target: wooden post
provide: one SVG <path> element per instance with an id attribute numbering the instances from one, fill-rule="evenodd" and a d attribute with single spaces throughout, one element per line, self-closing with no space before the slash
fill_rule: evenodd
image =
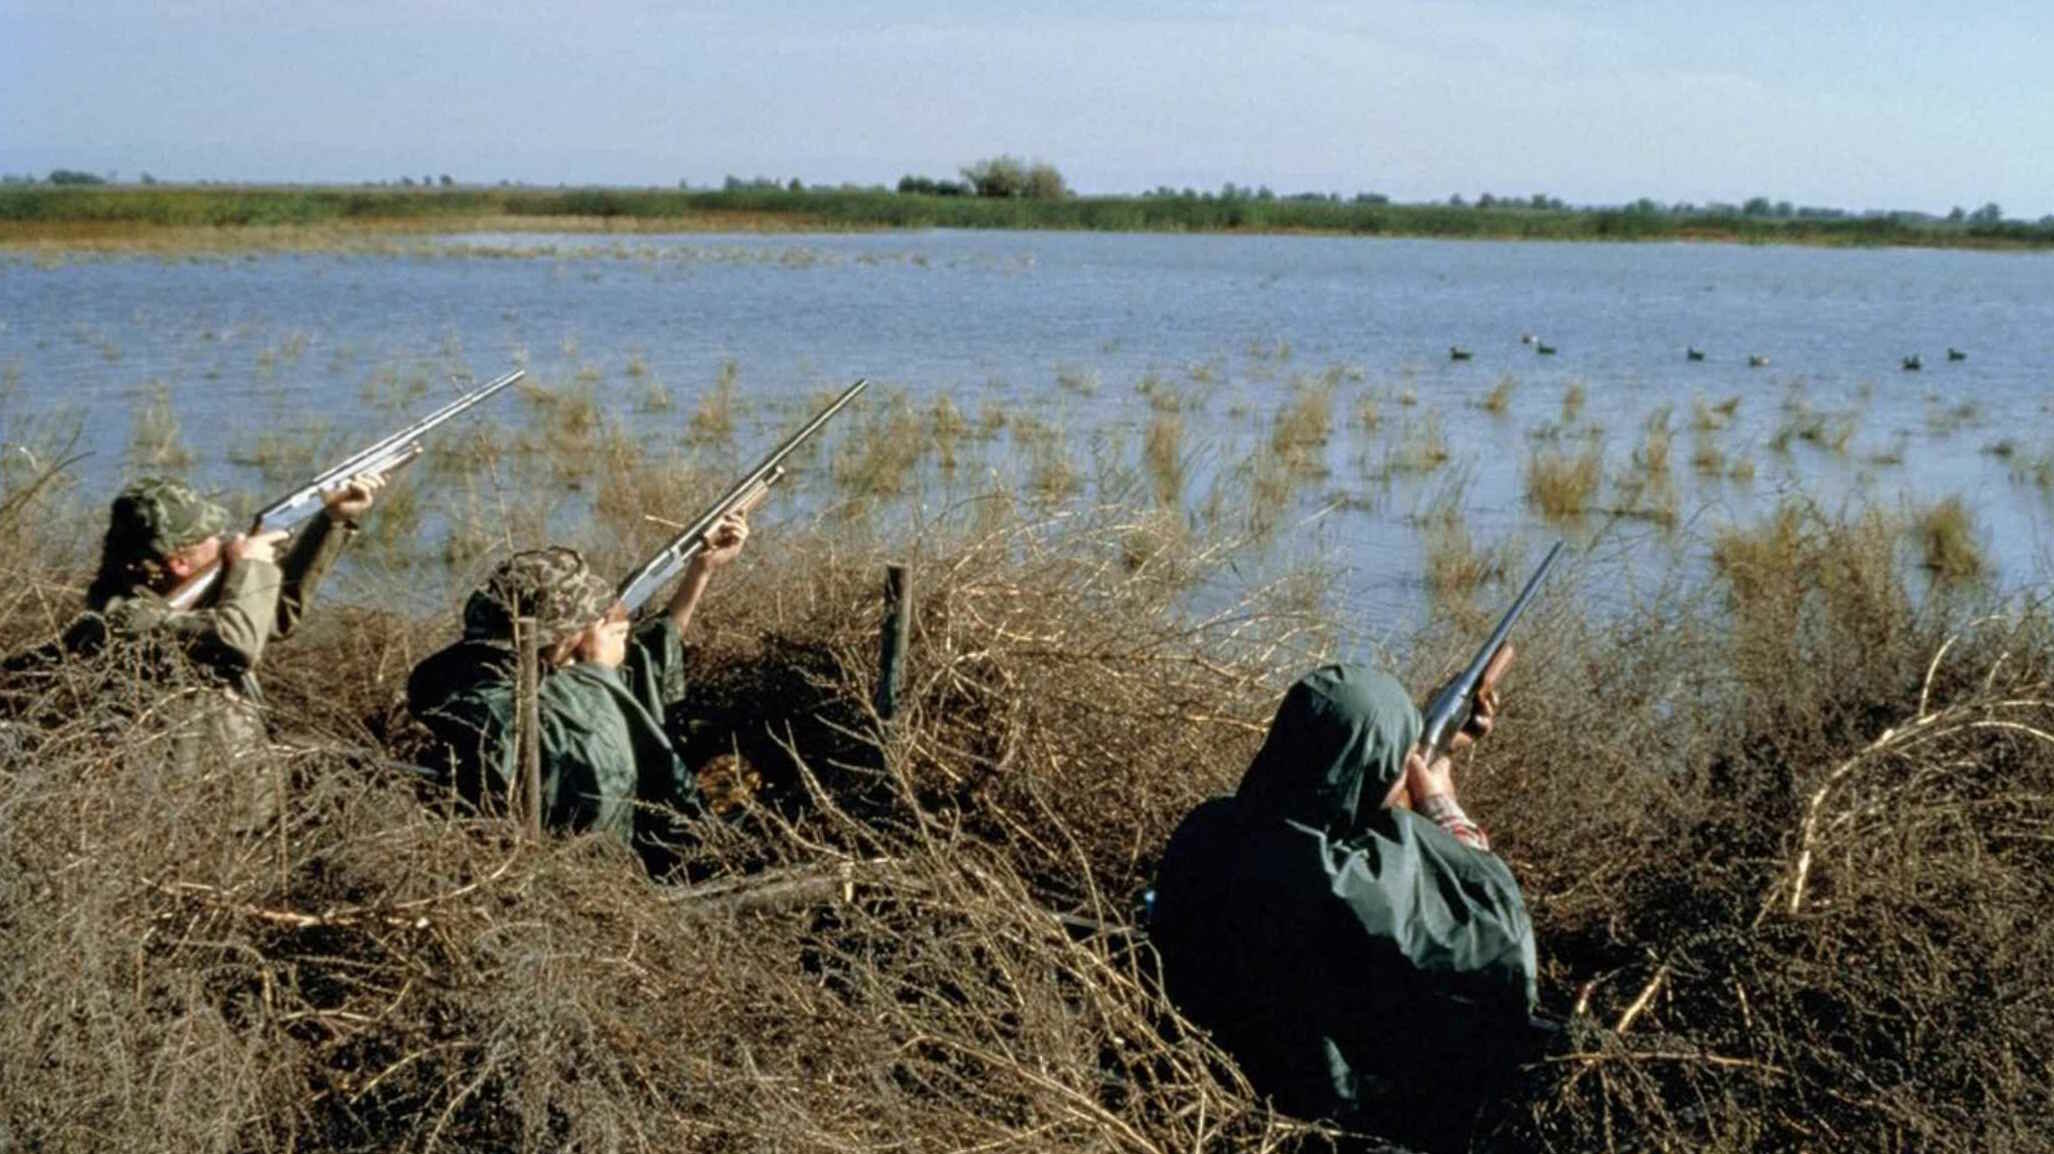
<path id="1" fill-rule="evenodd" d="M 894 563 L 887 566 L 884 593 L 884 615 L 881 633 L 880 669 L 875 704 L 879 717 L 889 723 L 896 714 L 903 681 L 905 650 L 910 638 L 911 589 L 905 564 Z"/>
<path id="2" fill-rule="evenodd" d="M 516 739 L 518 784 L 513 790 L 517 798 L 512 807 L 514 816 L 521 820 L 532 840 L 541 840 L 543 798 L 541 794 L 539 732 L 539 688 L 540 672 L 537 622 L 534 617 L 521 617 L 514 623 L 517 654 L 516 695 Z"/>

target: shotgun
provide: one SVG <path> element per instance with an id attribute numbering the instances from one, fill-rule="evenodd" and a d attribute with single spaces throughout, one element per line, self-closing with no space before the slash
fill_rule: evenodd
<path id="1" fill-rule="evenodd" d="M 250 533 L 295 529 L 323 509 L 323 493 L 355 477 L 367 473 L 389 474 L 419 456 L 423 450 L 420 437 L 513 384 L 526 374 L 518 368 L 455 400 L 406 427 L 378 441 L 324 471 L 257 512 Z M 223 571 L 218 561 L 188 577 L 169 593 L 166 599 L 174 610 L 192 610 L 217 584 Z"/>
<path id="2" fill-rule="evenodd" d="M 771 487 L 785 476 L 784 461 L 863 391 L 869 383 L 860 377 L 788 439 L 781 443 L 702 514 L 673 537 L 620 583 L 609 617 L 633 619 L 660 589 L 677 576 L 705 547 L 705 537 L 724 518 L 732 513 L 749 513 L 767 497 Z"/>
<path id="3" fill-rule="evenodd" d="M 1422 714 L 1422 735 L 1420 741 L 1429 761 L 1450 752 L 1453 740 L 1467 724 L 1474 709 L 1476 696 L 1484 682 L 1486 673 L 1503 649 L 1513 626 L 1523 613 L 1563 548 L 1563 542 L 1557 540 L 1470 663 L 1457 677 L 1434 692 Z"/>

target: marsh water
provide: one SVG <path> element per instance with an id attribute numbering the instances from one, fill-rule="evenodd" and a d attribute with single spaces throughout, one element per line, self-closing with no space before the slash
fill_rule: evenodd
<path id="1" fill-rule="evenodd" d="M 1325 396 L 1325 445 L 1295 467 L 1248 556 L 1324 561 L 1351 607 L 1404 620 L 1423 606 L 1425 511 L 1459 508 L 1478 544 L 1568 535 L 1628 552 L 1698 550 L 1719 526 L 1752 519 L 1794 493 L 1834 508 L 1872 504 L 1895 511 L 1959 494 L 2003 583 L 2018 585 L 2045 575 L 2054 442 L 2054 255 L 1687 245 L 1536 244 L 1343 238 L 930 232 L 847 235 L 480 235 L 398 241 L 380 251 L 0 258 L 0 368 L 7 376 L 7 440 L 25 443 L 33 419 L 67 412 L 82 422 L 81 491 L 106 491 L 137 471 L 138 413 L 166 399 L 193 474 L 211 485 L 256 492 L 271 487 L 250 450 L 267 428 L 360 440 L 436 403 L 459 382 L 522 365 L 547 390 L 584 390 L 647 442 L 677 453 L 748 459 L 824 390 L 863 374 L 879 383 L 865 403 L 931 413 L 940 397 L 991 438 L 920 466 L 923 482 L 900 502 L 910 525 L 969 492 L 1032 487 L 1054 454 L 1080 486 L 1072 497 L 1165 501 L 1190 522 L 1239 533 L 1281 410 L 1309 391 Z M 1534 456 L 1603 445 L 1608 479 L 1632 473 L 1648 420 L 1666 406 L 1673 435 L 1668 513 L 1652 517 L 1612 495 L 1568 525 L 1543 521 L 1526 493 Z M 686 443 L 690 414 L 725 371 L 735 385 L 735 429 L 728 444 Z M 1152 485 L 1144 442 L 1174 409 L 1178 485 Z M 805 477 L 793 516 L 834 503 L 832 470 Z M 1439 464 L 1416 450 L 1438 428 L 1449 456 Z M 507 421 L 535 421 L 534 405 L 509 404 Z"/>

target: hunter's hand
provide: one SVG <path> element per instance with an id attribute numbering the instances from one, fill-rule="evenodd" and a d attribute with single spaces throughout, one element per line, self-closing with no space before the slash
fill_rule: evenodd
<path id="1" fill-rule="evenodd" d="M 1471 714 L 1461 731 L 1450 742 L 1451 749 L 1460 750 L 1486 737 L 1493 731 L 1499 706 L 1498 683 L 1516 656 L 1515 648 L 1508 642 L 1498 652 L 1487 666 L 1481 678 Z"/>
<path id="2" fill-rule="evenodd" d="M 221 552 L 224 565 L 231 567 L 246 561 L 276 562 L 276 550 L 288 535 L 283 529 L 254 534 L 238 534 L 227 538 L 223 541 Z"/>
<path id="3" fill-rule="evenodd" d="M 1428 797 L 1438 795 L 1453 797 L 1455 792 L 1451 759 L 1444 755 L 1436 757 L 1429 761 L 1422 747 L 1415 745 L 1405 758 L 1404 792 L 1409 803 L 1408 808 L 1416 808 Z"/>
<path id="4" fill-rule="evenodd" d="M 703 574 L 731 563 L 740 554 L 749 532 L 745 514 L 735 513 L 725 517 L 707 532 L 703 540 L 706 547 L 693 558 L 690 566 Z"/>
<path id="5" fill-rule="evenodd" d="M 353 477 L 343 484 L 325 492 L 322 499 L 328 516 L 334 520 L 353 522 L 358 521 L 374 505 L 376 492 L 386 484 L 387 478 L 382 473 L 368 472 Z"/>

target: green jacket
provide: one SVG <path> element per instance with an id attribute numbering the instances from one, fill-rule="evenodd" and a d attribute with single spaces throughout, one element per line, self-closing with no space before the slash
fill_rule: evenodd
<path id="1" fill-rule="evenodd" d="M 699 813 L 696 783 L 664 728 L 665 709 L 683 690 L 683 644 L 668 616 L 658 615 L 638 628 L 630 638 L 626 660 L 617 671 L 581 662 L 546 671 L 539 688 L 540 746 L 545 825 L 559 831 L 601 830 L 637 844 L 672 837 L 674 817 Z M 417 664 L 408 681 L 409 710 L 430 729 L 443 747 L 435 770 L 467 800 L 477 805 L 485 794 L 502 800 L 516 771 L 514 734 L 516 659 L 513 650 L 488 641 L 464 639 Z"/>
<path id="2" fill-rule="evenodd" d="M 1150 936 L 1161 956 L 1166 990 L 1187 1016 L 1213 1033 L 1257 1089 L 1301 1117 L 1350 1120 L 1372 1079 L 1461 1078 L 1496 1059 L 1519 1059 L 1535 994 L 1536 950 L 1518 886 L 1502 859 L 1459 843 L 1425 818 L 1381 806 L 1421 728 L 1418 713 L 1395 679 L 1345 666 L 1329 666 L 1294 684 L 1235 795 L 1203 803 L 1176 830 L 1160 863 Z"/>

